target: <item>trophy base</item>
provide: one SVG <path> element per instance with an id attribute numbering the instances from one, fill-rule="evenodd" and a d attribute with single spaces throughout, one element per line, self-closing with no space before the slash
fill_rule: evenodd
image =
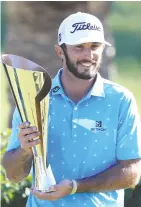
<path id="1" fill-rule="evenodd" d="M 35 165 L 35 189 L 41 191 L 45 192 L 49 192 L 49 187 L 56 184 L 56 183 L 52 170 L 50 164 L 47 169 L 45 169 L 42 161 L 43 161 L 42 157 L 34 157 L 34 160 L 36 164 Z"/>

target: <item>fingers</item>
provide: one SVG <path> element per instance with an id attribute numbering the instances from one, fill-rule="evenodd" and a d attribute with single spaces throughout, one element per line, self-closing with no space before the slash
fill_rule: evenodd
<path id="1" fill-rule="evenodd" d="M 30 148 L 32 144 L 35 145 L 33 144 L 38 144 L 40 141 L 39 137 L 40 133 L 38 132 L 36 133 L 31 134 L 21 137 L 19 137 L 20 142 L 22 147 L 24 146 L 27 147 L 27 144 Z"/>
<path id="2" fill-rule="evenodd" d="M 35 189 L 31 189 L 31 193 L 38 198 L 42 200 L 48 200 L 48 199 L 47 193 L 44 193 Z M 51 200 L 51 196 L 50 199 L 49 200 Z"/>
<path id="3" fill-rule="evenodd" d="M 38 198 L 42 200 L 49 200 L 54 201 L 63 197 L 70 194 L 69 189 L 68 191 L 69 187 L 67 183 L 69 182 L 65 180 L 63 181 L 58 184 L 50 186 L 48 190 L 44 192 L 39 191 L 34 188 L 31 189 L 31 193 Z"/>
<path id="4" fill-rule="evenodd" d="M 53 185 L 49 187 L 48 192 L 53 192 L 59 190 L 59 189 L 58 185 Z"/>
<path id="5" fill-rule="evenodd" d="M 31 193 L 38 198 L 42 200 L 49 200 L 54 201 L 62 197 L 64 197 L 59 194 L 61 193 L 57 191 L 55 192 L 42 192 L 35 189 L 31 189 Z"/>
<path id="6" fill-rule="evenodd" d="M 36 139 L 38 140 L 34 140 L 30 142 L 21 142 L 21 148 L 26 149 L 30 148 L 40 143 L 40 139 Z"/>
<path id="7" fill-rule="evenodd" d="M 30 122 L 24 122 L 19 125 L 19 129 L 23 129 L 29 127 L 30 126 Z"/>
<path id="8" fill-rule="evenodd" d="M 19 136 L 19 138 L 23 136 L 24 136 L 34 133 L 36 135 L 37 132 L 38 134 L 37 128 L 35 126 L 31 126 L 27 128 L 24 128 L 20 129 Z"/>
<path id="9" fill-rule="evenodd" d="M 39 131 L 31 134 L 26 135 L 26 140 L 31 141 L 38 137 L 39 137 L 40 133 Z"/>
<path id="10" fill-rule="evenodd" d="M 20 142 L 21 148 L 28 152 L 31 152 L 31 148 L 36 145 L 40 143 L 40 138 L 39 140 L 40 133 L 35 126 L 30 126 L 30 123 L 28 122 L 24 122 L 20 124 L 19 127 L 19 131 L 20 129 L 18 136 L 18 138 Z"/>

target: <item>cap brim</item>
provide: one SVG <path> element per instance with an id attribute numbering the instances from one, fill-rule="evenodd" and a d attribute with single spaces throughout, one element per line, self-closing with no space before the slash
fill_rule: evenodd
<path id="1" fill-rule="evenodd" d="M 104 40 L 105 41 L 100 41 L 100 39 L 96 39 L 95 37 L 95 40 L 92 36 L 91 38 L 83 37 L 84 38 L 80 38 L 79 40 L 74 41 L 74 38 L 73 41 L 70 41 L 70 38 L 69 41 L 65 41 L 64 43 L 70 45 L 75 45 L 89 42 L 96 42 L 103 43 L 109 46 L 112 46 L 110 43 Z"/>
<path id="2" fill-rule="evenodd" d="M 104 41 L 105 44 L 109 46 L 112 46 L 112 44 L 108 43 L 110 42 Z"/>

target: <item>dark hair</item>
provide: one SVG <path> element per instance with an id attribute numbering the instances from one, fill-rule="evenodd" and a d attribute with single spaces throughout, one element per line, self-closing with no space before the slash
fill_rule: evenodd
<path id="1" fill-rule="evenodd" d="M 60 46 L 65 53 L 67 48 L 65 43 L 61 44 Z"/>
<path id="2" fill-rule="evenodd" d="M 64 53 L 65 57 L 67 57 L 67 48 L 65 43 L 61 44 L 60 46 Z M 63 58 L 62 61 L 63 63 Z"/>

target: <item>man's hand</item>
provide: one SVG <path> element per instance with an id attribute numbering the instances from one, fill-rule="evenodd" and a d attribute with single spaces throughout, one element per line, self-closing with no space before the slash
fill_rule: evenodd
<path id="1" fill-rule="evenodd" d="M 26 152 L 29 154 L 33 153 L 32 152 L 31 147 L 32 147 L 40 143 L 40 139 L 36 137 L 39 137 L 40 133 L 35 126 L 30 126 L 30 123 L 28 122 L 23 122 L 23 123 L 19 125 L 19 129 L 20 129 L 19 133 L 18 138 L 20 142 L 21 148 Z"/>
<path id="2" fill-rule="evenodd" d="M 54 201 L 59 199 L 65 196 L 70 194 L 72 191 L 73 185 L 71 180 L 64 180 L 59 183 L 59 184 L 51 186 L 47 192 L 42 192 L 35 189 L 31 189 L 31 193 L 39 199 L 43 200 L 47 200 Z"/>

